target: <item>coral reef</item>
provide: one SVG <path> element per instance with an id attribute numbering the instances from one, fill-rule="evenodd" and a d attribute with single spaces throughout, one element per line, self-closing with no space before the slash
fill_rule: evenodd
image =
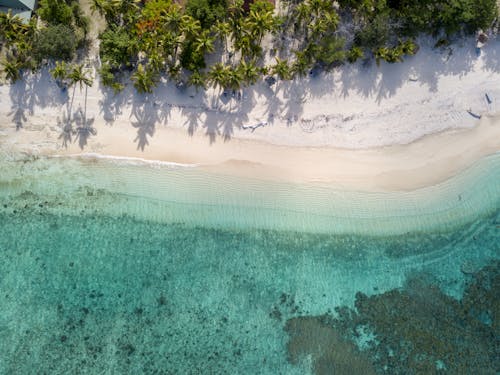
<path id="1" fill-rule="evenodd" d="M 367 364 L 370 357 L 376 373 L 407 374 L 436 374 L 445 370 L 454 374 L 497 374 L 500 369 L 500 332 L 499 327 L 500 305 L 500 261 L 495 261 L 469 277 L 461 301 L 444 294 L 425 273 L 409 277 L 404 288 L 370 296 L 360 293 L 356 295 L 355 310 L 344 307 L 337 309 L 337 316 L 327 315 L 314 317 L 310 316 L 290 319 L 285 326 L 290 335 L 288 347 L 289 360 L 296 364 L 300 356 L 312 356 L 315 374 L 329 373 L 338 374 L 346 373 L 343 367 L 350 363 L 352 367 L 350 374 L 368 374 L 371 369 Z M 356 346 L 363 350 L 359 352 Z"/>

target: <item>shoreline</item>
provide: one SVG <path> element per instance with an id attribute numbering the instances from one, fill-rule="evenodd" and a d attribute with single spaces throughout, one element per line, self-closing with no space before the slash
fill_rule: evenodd
<path id="1" fill-rule="evenodd" d="M 33 140 L 23 134 L 25 148 L 15 138 L 10 151 L 37 154 L 41 156 L 104 158 L 157 162 L 185 167 L 195 167 L 206 172 L 282 182 L 305 183 L 334 186 L 341 189 L 361 191 L 409 191 L 438 184 L 454 176 L 483 158 L 500 151 L 500 117 L 484 117 L 473 129 L 450 130 L 426 136 L 409 144 L 358 150 L 340 149 L 329 147 L 305 147 L 277 145 L 256 140 L 234 139 L 227 142 L 207 143 L 205 136 L 198 134 L 188 136 L 179 129 L 160 128 L 155 135 L 155 142 L 144 151 L 137 149 L 125 124 L 101 128 L 95 145 L 89 151 L 81 150 L 74 146 L 55 150 L 50 146 L 33 151 L 41 132 L 37 131 L 32 132 Z"/>
<path id="2" fill-rule="evenodd" d="M 500 88 L 500 76 L 491 59 L 500 51 L 500 43 L 491 41 L 479 57 L 472 55 L 473 45 L 455 46 L 451 56 L 423 44 L 419 54 L 400 64 L 363 67 L 359 64 L 345 66 L 320 78 L 277 83 L 273 90 L 262 83 L 243 90 L 242 99 L 222 98 L 216 90 L 179 92 L 172 83 L 163 83 L 152 96 L 137 95 L 130 86 L 115 97 L 96 83 L 89 88 L 87 97 L 77 89 L 72 103 L 72 92 L 61 92 L 46 69 L 14 85 L 0 86 L 0 152 L 6 156 L 19 154 L 53 156 L 94 154 L 195 165 L 205 171 L 267 180 L 332 185 L 343 189 L 365 191 L 407 191 L 437 184 L 455 175 L 482 158 L 500 151 L 500 114 Z M 93 131 L 83 135 L 75 132 L 78 126 L 85 126 Z M 470 110 L 483 116 L 480 122 L 466 111 Z M 65 126 L 71 126 L 73 132 L 64 132 Z M 250 129 L 261 122 L 267 125 Z"/>

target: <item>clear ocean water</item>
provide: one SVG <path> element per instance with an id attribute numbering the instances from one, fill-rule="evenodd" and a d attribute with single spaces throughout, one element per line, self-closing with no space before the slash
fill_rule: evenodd
<path id="1" fill-rule="evenodd" d="M 54 159 L 4 160 L 0 169 L 0 374 L 365 374 L 496 373 L 500 371 L 499 291 L 500 225 L 500 154 L 482 160 L 462 174 L 435 187 L 402 193 L 347 192 L 324 186 L 290 185 L 212 175 L 190 167 L 94 159 Z"/>

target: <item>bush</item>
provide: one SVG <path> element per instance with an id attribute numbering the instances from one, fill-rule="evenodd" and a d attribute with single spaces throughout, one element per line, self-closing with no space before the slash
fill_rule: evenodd
<path id="1" fill-rule="evenodd" d="M 193 72 L 198 71 L 206 67 L 206 65 L 203 54 L 195 50 L 194 42 L 190 41 L 186 41 L 183 45 L 182 51 L 180 57 L 180 64 L 183 68 Z"/>
<path id="2" fill-rule="evenodd" d="M 373 20 L 366 24 L 364 28 L 356 33 L 355 37 L 355 41 L 356 45 L 368 48 L 374 50 L 380 47 L 385 45 L 388 41 L 390 36 L 390 18 L 387 13 L 383 13 L 375 16 Z"/>
<path id="3" fill-rule="evenodd" d="M 100 55 L 102 60 L 114 67 L 119 67 L 122 65 L 130 65 L 131 55 L 129 51 L 134 50 L 134 43 L 125 29 L 120 27 L 115 28 L 109 28 L 99 36 L 101 41 L 100 46 Z"/>
<path id="4" fill-rule="evenodd" d="M 111 87 L 115 93 L 122 91 L 124 87 L 117 79 L 111 68 L 108 64 L 104 63 L 98 71 L 100 76 L 102 85 L 107 87 Z"/>
<path id="5" fill-rule="evenodd" d="M 185 9 L 187 14 L 200 21 L 201 25 L 203 29 L 207 29 L 214 24 L 217 20 L 221 20 L 225 18 L 227 13 L 227 9 L 228 3 L 224 0 L 188 0 Z"/>
<path id="6" fill-rule="evenodd" d="M 67 25 L 68 26 L 73 24 L 73 12 L 71 8 L 67 5 L 65 1 L 61 0 L 40 0 L 39 7 L 37 12 L 41 19 L 50 24 L 56 25 L 59 24 Z"/>
<path id="7" fill-rule="evenodd" d="M 346 58 L 346 54 L 343 48 L 345 43 L 344 39 L 332 36 L 328 36 L 321 39 L 319 43 L 318 48 L 314 57 L 318 62 L 327 67 L 334 67 L 342 64 Z"/>
<path id="8" fill-rule="evenodd" d="M 34 48 L 33 52 L 35 59 L 39 62 L 46 58 L 50 58 L 64 60 L 71 60 L 75 53 L 77 42 L 75 35 L 72 29 L 64 25 L 60 24 L 58 25 L 52 25 L 38 31 L 35 37 Z"/>

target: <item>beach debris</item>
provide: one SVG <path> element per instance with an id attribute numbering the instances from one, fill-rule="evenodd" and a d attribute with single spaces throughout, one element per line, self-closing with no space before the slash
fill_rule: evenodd
<path id="1" fill-rule="evenodd" d="M 471 111 L 473 110 L 469 109 L 466 111 L 473 117 L 477 119 L 481 119 L 481 115 L 479 115 Z"/>
<path id="2" fill-rule="evenodd" d="M 487 93 L 485 93 L 485 97 L 487 101 L 488 104 L 492 104 L 492 101 Z"/>
<path id="3" fill-rule="evenodd" d="M 260 122 L 254 125 L 242 125 L 242 129 L 246 130 L 247 129 L 251 129 L 251 132 L 254 132 L 257 128 L 266 126 L 269 123 L 266 121 L 262 121 L 264 122 Z"/>

